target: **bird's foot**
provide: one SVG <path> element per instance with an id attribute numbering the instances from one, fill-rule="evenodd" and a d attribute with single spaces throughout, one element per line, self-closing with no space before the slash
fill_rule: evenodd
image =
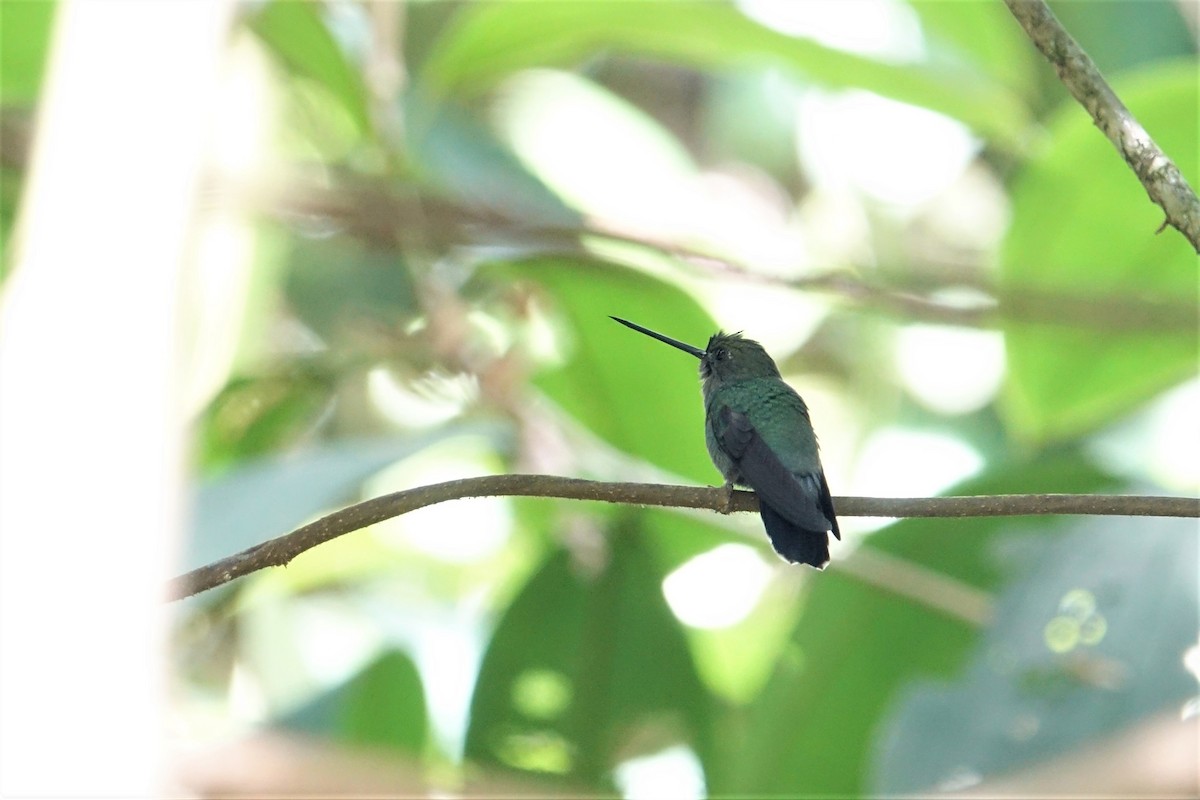
<path id="1" fill-rule="evenodd" d="M 727 515 L 732 512 L 734 487 L 732 482 L 726 481 L 721 490 L 722 494 L 722 501 L 721 505 L 717 510 L 721 513 Z"/>

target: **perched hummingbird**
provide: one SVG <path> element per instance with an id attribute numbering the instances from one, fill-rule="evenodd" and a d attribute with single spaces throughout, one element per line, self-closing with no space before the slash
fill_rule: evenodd
<path id="1" fill-rule="evenodd" d="M 829 561 L 828 532 L 840 539 L 840 532 L 818 452 L 817 441 L 804 400 L 782 380 L 778 367 L 760 344 L 739 334 L 713 334 L 704 351 L 620 318 L 610 317 L 617 322 L 698 357 L 706 419 L 706 445 L 712 461 L 724 477 L 727 492 L 736 484 L 753 488 L 758 497 L 764 526 L 776 552 L 789 562 L 809 564 L 821 570 Z"/>

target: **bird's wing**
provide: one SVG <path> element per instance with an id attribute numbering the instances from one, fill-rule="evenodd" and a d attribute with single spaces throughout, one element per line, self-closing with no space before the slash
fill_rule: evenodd
<path id="1" fill-rule="evenodd" d="M 798 476 L 790 472 L 758 433 L 748 416 L 723 405 L 716 412 L 714 431 L 718 444 L 735 463 L 744 482 L 753 488 L 760 498 L 761 503 L 768 505 L 777 513 L 793 523 L 807 529 L 823 531 L 833 530 L 839 537 L 826 482 L 822 473 Z"/>

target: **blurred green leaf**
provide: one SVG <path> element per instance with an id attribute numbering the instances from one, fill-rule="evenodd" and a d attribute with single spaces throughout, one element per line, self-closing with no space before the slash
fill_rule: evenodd
<path id="1" fill-rule="evenodd" d="M 943 58 L 956 69 L 978 70 L 1021 96 L 1033 94 L 1038 87 L 1037 70 L 1044 69 L 1044 63 L 1008 10 L 1000 2 L 947 2 L 943 0 L 908 0 L 918 15 L 927 35 L 926 45 L 935 60 Z"/>
<path id="2" fill-rule="evenodd" d="M 777 80 L 772 73 L 752 70 L 730 70 L 722 74 L 714 75 L 707 90 L 704 122 L 708 157 L 718 160 L 740 161 L 760 167 L 784 185 L 794 184 L 798 178 L 795 106 L 799 93 L 794 86 Z M 754 125 L 744 124 L 747 119 L 754 119 Z"/>
<path id="3" fill-rule="evenodd" d="M 1196 252 L 1174 228 L 1155 236 L 1163 212 L 1149 200 L 1133 173 L 1073 99 L 1049 122 L 1050 145 L 1026 166 L 1013 185 L 1013 222 L 1001 254 L 1001 277 L 1005 292 L 1052 291 L 1086 302 L 1090 295 L 1196 304 Z M 1199 352 L 1195 322 L 1167 330 L 1114 326 L 1098 329 L 1011 322 L 1005 327 L 1009 370 L 1005 411 L 1013 431 L 1036 442 L 1066 438 L 1097 428 L 1194 373 Z M 1200 84 L 1194 60 L 1124 77 L 1113 83 L 1116 92 L 1194 186 L 1200 184 Z M 1107 312 L 1097 307 L 1098 321 L 1105 322 Z"/>
<path id="4" fill-rule="evenodd" d="M 40 92 L 57 2 L 42 2 L 6 2 L 0 10 L 0 104 L 7 106 L 33 105 Z"/>
<path id="5" fill-rule="evenodd" d="M 546 256 L 513 263 L 488 266 L 492 274 L 534 282 L 545 288 L 568 327 L 563 331 L 566 365 L 538 376 L 535 384 L 584 426 L 617 448 L 690 480 L 714 485 L 724 482 L 708 460 L 704 442 L 704 421 L 696 359 L 621 326 L 608 318 L 611 313 L 703 347 L 718 327 L 701 305 L 678 286 L 634 269 L 586 257 Z"/>
<path id="6" fill-rule="evenodd" d="M 383 654 L 352 679 L 346 686 L 340 722 L 340 733 L 345 740 L 358 744 L 387 746 L 420 754 L 428 735 L 428 720 L 422 684 L 418 670 L 409 657 L 401 651 L 393 650 Z"/>
<path id="7" fill-rule="evenodd" d="M 1106 0 L 1102 3 L 1080 3 L 1073 0 L 1049 0 L 1049 5 L 1064 26 L 1098 65 L 1103 74 L 1109 76 L 1165 60 L 1196 55 L 1196 42 L 1183 15 L 1181 4 L 1170 0 Z"/>
<path id="8" fill-rule="evenodd" d="M 347 440 L 291 454 L 253 461 L 200 484 L 194 504 L 192 532 L 184 567 L 194 568 L 286 532 L 320 512 L 354 498 L 363 482 L 379 470 L 448 437 L 463 435 L 483 435 L 493 437 L 501 449 L 506 432 L 499 427 L 479 425 L 450 425 L 421 434 L 372 440 Z"/>
<path id="9" fill-rule="evenodd" d="M 435 101 L 419 91 L 412 91 L 405 98 L 406 139 L 413 168 L 424 181 L 450 198 L 476 209 L 487 211 L 503 219 L 516 219 L 528 224 L 570 225 L 578 222 L 578 214 L 572 210 L 484 126 L 451 100 Z"/>
<path id="10" fill-rule="evenodd" d="M 429 733 L 428 717 L 421 678 L 416 667 L 405 652 L 390 650 L 383 653 L 343 684 L 285 715 L 278 723 L 290 729 L 355 745 L 391 748 L 416 755 L 424 751 Z"/>
<path id="11" fill-rule="evenodd" d="M 1171 705 L 1179 706 L 1196 693 L 1196 679 L 1180 666 L 1184 652 L 1195 644 L 1198 624 L 1196 566 L 1200 562 L 1193 520 L 1096 518 L 1075 523 L 1040 552 L 1038 563 L 1027 577 L 1008 586 L 997 600 L 997 621 L 973 651 L 970 666 L 962 678 L 950 684 L 924 684 L 911 688 L 880 735 L 876 792 L 891 795 L 924 792 L 965 772 L 988 778 L 1031 766 L 1113 733 Z"/>
<path id="12" fill-rule="evenodd" d="M 638 513 L 625 513 L 611 531 L 607 563 L 602 567 L 573 562 L 568 552 L 558 551 L 545 562 L 502 616 L 485 655 L 471 705 L 465 753 L 469 758 L 518 770 L 558 774 L 593 784 L 607 785 L 618 760 L 655 751 L 680 741 L 689 742 L 703 760 L 708 751 L 709 699 L 697 675 L 681 627 L 668 608 L 661 592 L 662 577 L 645 545 Z"/>
<path id="13" fill-rule="evenodd" d="M 949 677 L 958 673 L 983 632 L 968 622 L 876 586 L 838 568 L 836 559 L 830 572 L 805 576 L 811 586 L 791 642 L 775 673 L 751 709 L 744 748 L 724 754 L 720 762 L 729 770 L 710 776 L 709 790 L 714 794 L 864 796 L 871 755 L 880 720 L 912 681 Z M 1042 542 L 1065 527 L 1061 519 L 976 518 L 968 520 L 906 520 L 872 535 L 864 547 L 895 556 L 979 590 L 994 591 L 1026 569 L 1041 552 Z M 996 494 L 1031 491 L 1080 492 L 1103 490 L 1107 479 L 1071 455 L 1005 468 L 956 488 L 953 494 Z M 888 571 L 889 565 L 876 563 L 872 569 Z"/>
<path id="14" fill-rule="evenodd" d="M 646 508 L 643 523 L 647 531 L 647 538 L 664 573 L 670 572 L 694 557 L 723 544 L 737 543 L 760 547 L 764 553 L 774 556 L 764 532 L 760 539 L 750 539 L 741 535 L 737 531 L 703 519 L 693 514 L 677 510 Z M 712 514 L 713 521 L 720 518 Z"/>
<path id="15" fill-rule="evenodd" d="M 342 105 L 363 135 L 371 130 L 367 91 L 359 68 L 350 62 L 321 17 L 321 5 L 316 3 L 269 0 L 247 15 L 247 24 L 290 71 L 314 81 L 330 92 Z"/>
<path id="16" fill-rule="evenodd" d="M 6 257 L 11 239 L 12 230 L 20 200 L 23 183 L 23 175 L 13 170 L 0 166 L 0 286 L 2 286 L 10 267 Z"/>
<path id="17" fill-rule="evenodd" d="M 826 47 L 808 39 L 794 38 L 757 24 L 728 4 L 709 2 L 585 2 L 561 3 L 481 3 L 466 7 L 428 59 L 421 77 L 434 91 L 480 92 L 517 70 L 534 66 L 573 65 L 591 56 L 611 51 L 670 60 L 701 69 L 730 68 L 758 62 L 785 68 L 818 84 L 834 88 L 857 88 L 937 111 L 960 120 L 1003 146 L 1016 146 L 1027 122 L 1027 111 L 1015 95 L 1001 85 L 981 80 L 978 74 L 968 81 L 956 70 L 938 70 L 923 65 L 887 63 Z"/>
<path id="18" fill-rule="evenodd" d="M 200 459 L 205 470 L 219 470 L 242 460 L 277 449 L 308 432 L 333 400 L 334 383 L 333 378 L 311 364 L 297 363 L 294 368 L 270 374 L 233 378 L 211 402 L 200 421 Z"/>
<path id="19" fill-rule="evenodd" d="M 349 236 L 339 235 L 333 237 L 294 239 L 287 257 L 285 287 L 287 299 L 298 316 L 327 342 L 340 339 L 350 332 L 397 331 L 419 310 L 412 277 L 400 254 L 393 250 L 379 248 Z"/>

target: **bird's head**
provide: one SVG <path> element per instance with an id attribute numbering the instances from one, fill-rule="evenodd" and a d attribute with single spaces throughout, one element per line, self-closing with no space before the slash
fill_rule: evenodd
<path id="1" fill-rule="evenodd" d="M 697 357 L 700 361 L 699 370 L 706 392 L 724 383 L 762 377 L 781 377 L 773 360 L 758 342 L 744 338 L 741 333 L 726 334 L 719 332 L 710 337 L 707 347 L 703 350 L 617 317 L 611 317 L 617 322 Z"/>

